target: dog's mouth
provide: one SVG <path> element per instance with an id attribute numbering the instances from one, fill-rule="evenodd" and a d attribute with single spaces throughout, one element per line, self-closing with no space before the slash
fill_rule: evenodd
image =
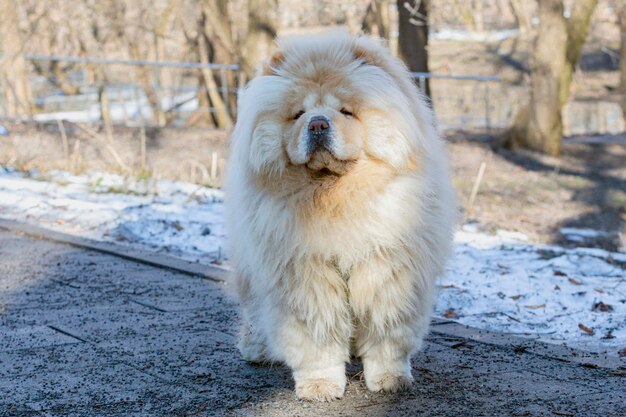
<path id="1" fill-rule="evenodd" d="M 306 164 L 307 169 L 311 175 L 317 178 L 337 177 L 346 173 L 353 161 L 346 161 L 337 159 L 331 152 L 325 149 L 321 149 L 314 152 Z"/>

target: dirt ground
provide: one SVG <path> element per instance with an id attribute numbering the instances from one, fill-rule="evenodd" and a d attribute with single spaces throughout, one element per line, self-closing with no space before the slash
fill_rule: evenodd
<path id="1" fill-rule="evenodd" d="M 463 222 L 477 222 L 479 227 L 491 232 L 501 229 L 521 232 L 528 235 L 531 241 L 561 244 L 565 246 L 580 245 L 615 250 L 625 247 L 624 238 L 626 219 L 626 135 L 613 137 L 615 144 L 589 144 L 573 143 L 576 139 L 565 139 L 561 157 L 555 158 L 521 150 L 507 150 L 496 146 L 493 139 L 472 137 L 462 133 L 453 133 L 448 136 L 453 179 L 459 196 L 458 203 L 462 210 Z M 560 228 L 586 228 L 606 232 L 581 242 L 568 241 L 560 232 Z M 486 168 L 477 196 L 472 207 L 467 204 L 480 167 L 484 161 Z"/>
<path id="2" fill-rule="evenodd" d="M 475 222 L 479 228 L 492 232 L 502 229 L 527 234 L 531 241 L 597 247 L 613 250 L 626 247 L 624 240 L 626 229 L 626 135 L 612 137 L 612 144 L 582 144 L 565 138 L 562 156 L 557 159 L 530 152 L 506 150 L 496 146 L 496 138 L 460 132 L 446 133 L 451 161 L 453 180 L 458 193 L 458 202 L 461 210 L 460 223 Z M 140 161 L 140 130 L 130 128 L 116 128 L 110 141 L 94 126 L 90 134 L 76 125 L 65 123 L 65 128 L 68 139 L 69 161 L 65 159 L 60 131 L 57 124 L 6 125 L 11 133 L 7 136 L 0 136 L 0 164 L 26 170 L 72 169 L 79 173 L 86 170 L 112 171 L 139 178 L 150 176 L 196 182 L 211 185 L 220 184 L 228 149 L 226 133 L 197 129 L 168 128 L 146 131 L 146 167 L 142 171 Z M 559 232 L 563 227 L 595 229 L 606 233 L 580 242 L 569 241 Z M 472 208 L 468 203 L 480 166 L 484 161 L 486 168 Z M 217 179 L 209 178 L 214 152 L 218 160 Z M 116 152 L 128 169 L 124 171 L 110 150 Z"/>
<path id="3" fill-rule="evenodd" d="M 604 416 L 624 416 L 626 404 L 625 358 L 615 358 L 472 328 L 446 320 L 435 320 L 421 352 L 414 356 L 411 363 L 415 384 L 406 392 L 395 394 L 370 393 L 365 387 L 361 364 L 354 360 L 347 368 L 348 381 L 345 398 L 328 403 L 313 403 L 296 399 L 289 369 L 278 364 L 259 366 L 244 362 L 236 348 L 238 321 L 229 283 L 197 278 L 197 264 L 180 262 L 176 271 L 163 268 L 163 258 L 149 266 L 128 258 L 127 248 L 109 246 L 106 253 L 55 242 L 58 238 L 30 227 L 26 236 L 10 225 L 16 233 L 0 230 L 1 263 L 0 286 L 0 416 L 272 416 Z M 134 256 L 149 257 L 149 253 L 134 252 Z"/>

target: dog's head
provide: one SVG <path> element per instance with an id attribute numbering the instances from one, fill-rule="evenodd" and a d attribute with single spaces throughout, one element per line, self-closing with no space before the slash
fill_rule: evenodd
<path id="1" fill-rule="evenodd" d="M 421 129 L 432 128 L 430 113 L 417 97 L 418 93 L 403 64 L 388 51 L 379 40 L 367 37 L 353 37 L 345 33 L 334 32 L 322 35 L 302 36 L 285 39 L 278 42 L 278 49 L 262 68 L 261 74 L 251 81 L 240 97 L 239 118 L 233 137 L 243 151 L 252 174 L 279 182 L 282 177 L 297 177 L 301 186 L 334 180 L 350 175 L 355 169 L 361 173 L 369 166 L 384 167 L 389 173 L 416 168 L 420 137 L 427 136 Z"/>

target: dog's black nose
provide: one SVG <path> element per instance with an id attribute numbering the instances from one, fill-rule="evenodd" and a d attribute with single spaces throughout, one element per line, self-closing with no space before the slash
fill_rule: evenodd
<path id="1" fill-rule="evenodd" d="M 311 133 L 319 134 L 329 129 L 329 125 L 328 121 L 325 117 L 321 116 L 317 116 L 310 119 L 308 128 Z"/>

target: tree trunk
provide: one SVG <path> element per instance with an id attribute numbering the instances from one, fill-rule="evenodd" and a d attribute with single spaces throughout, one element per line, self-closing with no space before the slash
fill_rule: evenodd
<path id="1" fill-rule="evenodd" d="M 623 3 L 621 12 L 619 15 L 620 27 L 620 31 L 622 39 L 622 44 L 620 50 L 619 66 L 620 78 L 619 90 L 622 97 L 622 116 L 624 117 L 624 121 L 626 124 L 626 4 Z"/>
<path id="2" fill-rule="evenodd" d="M 566 56 L 568 64 L 563 74 L 563 80 L 561 84 L 563 89 L 561 93 L 561 107 L 567 103 L 569 96 L 572 78 L 585 41 L 588 35 L 592 16 L 597 4 L 597 0 L 578 0 L 573 3 L 570 17 L 567 22 L 567 35 L 568 39 Z"/>
<path id="3" fill-rule="evenodd" d="M 399 27 L 398 50 L 400 55 L 404 60 L 411 72 L 429 72 L 428 65 L 428 18 L 429 0 L 417 0 L 413 1 L 397 0 Z M 429 79 L 426 78 L 423 93 L 430 97 L 430 86 Z"/>
<path id="4" fill-rule="evenodd" d="M 66 95 L 77 95 L 80 91 L 78 87 L 72 83 L 68 76 L 69 68 L 68 66 L 63 66 L 57 61 L 52 61 L 50 64 L 50 71 L 54 77 L 54 84 Z"/>
<path id="5" fill-rule="evenodd" d="M 238 61 L 239 51 L 241 50 L 234 41 L 232 24 L 227 0 L 205 0 L 198 3 L 197 36 L 189 38 L 197 52 L 200 62 L 205 63 L 233 64 Z M 231 129 L 236 114 L 235 77 L 231 70 L 204 68 L 198 72 L 198 103 L 213 109 L 213 113 L 208 113 L 202 109 L 194 113 L 188 121 L 188 125 L 204 125 L 213 124 L 222 129 Z"/>
<path id="6" fill-rule="evenodd" d="M 161 107 L 160 99 L 157 92 L 152 84 L 153 77 L 151 71 L 151 67 L 144 65 L 135 65 L 135 73 L 137 80 L 140 84 L 146 96 L 152 115 L 153 122 L 158 126 L 164 126 L 166 122 L 165 114 Z M 140 52 L 140 47 L 133 41 L 128 40 L 128 46 L 130 55 L 133 60 L 141 60 L 145 58 Z"/>
<path id="7" fill-rule="evenodd" d="M 212 108 L 216 109 L 214 113 L 218 128 L 229 129 L 233 126 L 232 120 L 229 114 L 227 104 L 220 95 L 219 88 L 214 78 L 213 72 L 210 68 L 206 67 L 202 69 L 202 77 L 208 98 L 212 104 Z M 204 65 L 209 63 L 207 52 L 207 47 L 204 36 L 201 35 L 199 44 L 200 60 Z"/>
<path id="8" fill-rule="evenodd" d="M 568 22 L 563 15 L 564 9 L 562 0 L 542 0 L 538 2 L 540 23 L 534 43 L 531 61 L 530 103 L 519 112 L 508 136 L 508 142 L 514 146 L 520 146 L 556 156 L 560 153 L 563 131 L 562 110 L 568 99 L 573 73 L 588 31 L 591 19 L 597 0 L 579 0 L 575 4 Z"/>
<path id="9" fill-rule="evenodd" d="M 563 84 L 564 76 L 568 70 L 567 56 L 567 23 L 563 15 L 563 5 L 561 0 L 540 0 L 539 5 L 539 31 L 534 43 L 531 67 L 531 103 L 528 115 L 528 125 L 524 145 L 529 148 L 553 155 L 559 155 L 563 129 L 561 113 L 562 99 L 562 91 L 566 90 Z"/>
<path id="10" fill-rule="evenodd" d="M 531 29 L 531 17 L 528 11 L 528 2 L 524 0 L 509 0 L 509 3 L 516 21 L 521 33 L 528 33 Z"/>
<path id="11" fill-rule="evenodd" d="M 2 16 L 0 23 L 0 46 L 5 55 L 0 59 L 0 80 L 3 84 L 5 96 L 5 100 L 4 104 L 6 116 L 18 118 L 25 117 L 30 118 L 32 115 L 32 93 L 28 77 L 28 72 L 26 63 L 24 59 L 17 55 L 23 53 L 23 44 L 19 30 L 17 4 L 16 0 L 0 0 L 0 16 Z"/>
<path id="12" fill-rule="evenodd" d="M 249 80 L 255 75 L 256 68 L 260 62 L 270 56 L 273 46 L 273 42 L 277 32 L 277 23 L 275 13 L 278 7 L 277 0 L 248 0 L 248 27 L 243 56 L 243 68 Z"/>
<path id="13" fill-rule="evenodd" d="M 366 12 L 362 22 L 361 28 L 363 32 L 383 38 L 389 41 L 390 33 L 389 0 L 371 0 L 366 10 Z"/>
<path id="14" fill-rule="evenodd" d="M 198 53 L 199 61 L 204 64 L 215 62 L 226 64 L 233 62 L 235 53 L 226 0 L 212 1 L 206 0 L 199 4 L 199 17 L 197 21 L 197 35 L 192 41 Z M 199 109 L 188 119 L 187 124 L 204 126 L 211 125 L 224 129 L 230 129 L 233 123 L 234 108 L 231 104 L 230 95 L 223 90 L 234 91 L 234 77 L 230 71 L 223 70 L 215 72 L 210 68 L 202 68 L 198 73 L 198 101 Z M 213 113 L 207 112 L 207 108 L 213 108 Z"/>

